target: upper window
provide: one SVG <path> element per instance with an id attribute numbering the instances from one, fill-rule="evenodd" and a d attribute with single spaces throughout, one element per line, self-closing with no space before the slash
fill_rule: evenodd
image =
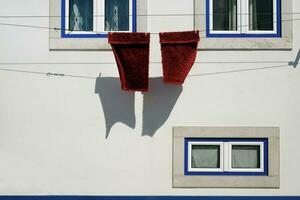
<path id="1" fill-rule="evenodd" d="M 80 38 L 99 37 L 107 37 L 107 32 L 116 31 L 120 31 L 124 32 L 129 31 L 136 32 L 136 0 L 62 0 L 62 21 L 62 29 L 61 36 L 64 37 Z"/>
<path id="2" fill-rule="evenodd" d="M 207 37 L 281 37 L 281 17 L 280 0 L 207 0 Z"/>

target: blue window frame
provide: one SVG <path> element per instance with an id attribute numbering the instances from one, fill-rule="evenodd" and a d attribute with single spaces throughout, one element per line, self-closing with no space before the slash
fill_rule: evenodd
<path id="1" fill-rule="evenodd" d="M 268 138 L 185 138 L 184 143 L 184 173 L 186 176 L 193 175 L 203 175 L 232 176 L 268 176 Z"/>
<path id="2" fill-rule="evenodd" d="M 212 0 L 206 0 L 206 36 L 209 37 L 235 37 L 233 38 L 250 37 L 256 38 L 267 37 L 275 38 L 281 37 L 281 0 Z"/>
<path id="3" fill-rule="evenodd" d="M 107 38 L 108 34 L 106 32 L 113 31 L 136 32 L 136 0 L 122 0 L 124 1 L 116 0 L 61 0 L 61 38 Z"/>

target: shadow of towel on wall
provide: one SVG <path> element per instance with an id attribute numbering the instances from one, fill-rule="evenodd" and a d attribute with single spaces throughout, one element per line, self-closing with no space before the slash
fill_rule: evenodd
<path id="1" fill-rule="evenodd" d="M 183 89 L 181 85 L 168 85 L 163 83 L 163 79 L 161 78 L 151 78 L 149 84 L 149 92 L 143 93 L 143 125 L 142 136 L 154 136 L 155 132 L 164 124 L 169 117 Z"/>
<path id="2" fill-rule="evenodd" d="M 135 103 L 134 102 L 134 92 L 126 92 L 121 90 L 120 83 L 120 79 L 112 77 L 98 77 L 96 80 L 95 92 L 99 95 L 104 114 L 106 126 L 106 138 L 108 138 L 110 131 L 114 124 L 120 122 L 125 124 L 134 130 L 136 123 L 135 112 L 134 107 Z"/>

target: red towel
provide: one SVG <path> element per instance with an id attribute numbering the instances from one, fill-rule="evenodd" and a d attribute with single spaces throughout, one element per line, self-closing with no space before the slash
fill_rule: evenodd
<path id="1" fill-rule="evenodd" d="M 128 91 L 148 91 L 148 84 L 149 62 L 149 52 L 150 34 L 146 33 L 108 33 L 108 42 L 111 44 L 117 64 L 119 72 L 121 84 L 122 89 Z"/>
<path id="2" fill-rule="evenodd" d="M 196 57 L 197 52 L 197 48 L 199 40 L 199 31 L 187 31 L 183 32 L 170 32 L 160 33 L 160 38 L 162 58 L 163 69 L 164 83 L 169 84 L 175 84 L 179 85 L 184 83 L 184 81 L 193 65 Z"/>

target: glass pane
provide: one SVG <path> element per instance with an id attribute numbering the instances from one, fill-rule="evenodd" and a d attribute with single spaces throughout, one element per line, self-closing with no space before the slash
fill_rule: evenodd
<path id="1" fill-rule="evenodd" d="M 249 22 L 250 26 L 249 30 L 261 30 L 272 31 L 274 28 L 274 24 L 273 4 L 273 0 L 249 0 L 249 15 L 250 13 Z"/>
<path id="2" fill-rule="evenodd" d="M 218 145 L 192 145 L 192 168 L 220 168 L 220 146 Z"/>
<path id="3" fill-rule="evenodd" d="M 225 30 L 236 31 L 237 29 L 237 0 L 213 0 L 213 30 Z"/>
<path id="4" fill-rule="evenodd" d="M 93 0 L 69 0 L 69 30 L 72 31 L 93 31 Z"/>
<path id="5" fill-rule="evenodd" d="M 260 168 L 260 146 L 258 145 L 232 145 L 232 168 Z"/>
<path id="6" fill-rule="evenodd" d="M 129 0 L 105 0 L 105 31 L 129 31 Z"/>

